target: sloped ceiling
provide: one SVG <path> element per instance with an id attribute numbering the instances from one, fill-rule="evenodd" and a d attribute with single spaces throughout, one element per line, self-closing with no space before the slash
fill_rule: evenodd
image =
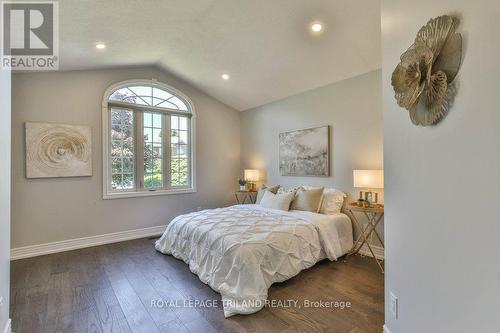
<path id="1" fill-rule="evenodd" d="M 381 63 L 380 36 L 380 2 L 375 0 L 341 1 L 337 0 L 114 0 L 63 0 L 59 2 L 60 18 L 60 70 L 72 70 L 155 64 L 221 101 L 239 110 L 248 109 L 380 68 Z M 308 24 L 316 20 L 323 22 L 325 29 L 320 35 L 311 35 Z M 104 50 L 95 50 L 95 42 L 104 41 L 108 47 Z M 220 78 L 223 71 L 232 77 L 226 81 Z"/>

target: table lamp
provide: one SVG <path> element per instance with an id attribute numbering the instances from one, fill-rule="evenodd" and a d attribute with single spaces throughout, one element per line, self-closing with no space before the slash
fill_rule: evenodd
<path id="1" fill-rule="evenodd" d="M 260 175 L 259 170 L 253 169 L 245 169 L 244 172 L 244 178 L 247 182 L 249 186 L 248 187 L 249 190 L 251 191 L 255 191 L 256 189 L 256 181 L 257 183 L 260 179 Z"/>
<path id="2" fill-rule="evenodd" d="M 360 202 L 366 202 L 370 205 L 378 202 L 378 193 L 373 191 L 373 189 L 384 189 L 384 177 L 383 170 L 353 170 L 353 187 L 358 188 L 366 189 L 366 191 L 360 191 L 360 196 L 358 200 Z"/>

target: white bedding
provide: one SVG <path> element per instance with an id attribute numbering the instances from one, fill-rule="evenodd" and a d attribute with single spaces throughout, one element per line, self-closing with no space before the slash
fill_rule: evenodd
<path id="1" fill-rule="evenodd" d="M 302 270 L 310 267 L 323 258 L 335 260 L 347 252 L 353 245 L 351 220 L 344 214 L 326 215 L 301 211 L 281 211 L 262 207 L 258 205 L 237 205 L 230 207 L 200 211 L 176 217 L 167 227 L 165 232 L 155 245 L 157 250 L 183 260 L 188 263 L 191 271 L 199 276 L 200 280 L 222 295 L 225 318 L 237 314 L 247 314 L 259 311 L 267 298 L 268 289 L 273 283 L 284 281 L 296 275 Z"/>

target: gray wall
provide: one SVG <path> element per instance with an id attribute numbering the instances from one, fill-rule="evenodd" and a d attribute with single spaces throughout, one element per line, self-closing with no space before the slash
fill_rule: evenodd
<path id="1" fill-rule="evenodd" d="M 0 295 L 3 299 L 3 304 L 0 308 L 0 331 L 3 331 L 9 317 L 9 297 L 10 253 L 10 198 L 11 194 L 10 177 L 11 169 L 10 171 L 11 131 L 10 125 L 11 119 L 11 79 L 10 72 L 4 70 L 0 70 L 0 169 L 0 262 Z"/>
<path id="2" fill-rule="evenodd" d="M 175 215 L 195 210 L 199 207 L 206 208 L 234 204 L 234 191 L 239 174 L 240 156 L 240 117 L 238 112 L 188 85 L 155 68 L 139 68 L 64 72 L 13 74 L 12 125 L 12 201 L 12 248 L 18 247 L 167 224 Z M 196 150 L 197 154 L 197 194 L 188 194 L 106 200 L 102 198 L 101 103 L 105 89 L 115 82 L 131 79 L 148 79 L 155 78 L 180 90 L 192 99 L 197 112 Z M 93 177 L 49 179 L 25 179 L 24 126 L 25 121 L 54 122 L 92 126 Z"/>
<path id="3" fill-rule="evenodd" d="M 493 1 L 420 0 L 382 0 L 384 128 L 386 228 L 386 324 L 392 333 L 435 332 L 445 333 L 500 332 L 500 243 L 498 239 L 500 223 L 497 207 L 500 196 L 500 116 L 498 98 L 500 86 L 499 37 L 500 2 Z M 464 38 L 464 58 L 458 78 L 459 87 L 457 97 L 449 115 L 437 126 L 428 128 L 416 127 L 411 124 L 407 111 L 397 107 L 390 81 L 391 73 L 399 61 L 399 57 L 411 44 L 418 29 L 434 16 L 456 13 L 461 19 L 459 29 Z M 388 294 L 391 290 L 400 298 L 399 319 L 395 320 L 389 310 Z"/>
<path id="4" fill-rule="evenodd" d="M 288 187 L 304 184 L 319 185 L 341 189 L 352 196 L 349 200 L 356 200 L 358 191 L 353 188 L 352 169 L 383 169 L 383 128 L 381 92 L 381 70 L 372 72 L 287 98 L 276 102 L 243 112 L 241 118 L 241 152 L 242 168 L 255 168 L 263 170 L 267 173 L 266 182 L 270 184 L 279 184 Z M 331 141 L 331 176 L 326 178 L 312 177 L 291 177 L 281 176 L 278 167 L 279 157 L 278 134 L 290 130 L 314 127 L 330 125 L 332 130 Z"/>

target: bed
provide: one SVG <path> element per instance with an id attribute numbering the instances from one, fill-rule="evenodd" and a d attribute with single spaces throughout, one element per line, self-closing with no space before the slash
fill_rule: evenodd
<path id="1" fill-rule="evenodd" d="M 187 263 L 191 271 L 199 276 L 200 280 L 221 294 L 225 318 L 237 314 L 250 314 L 258 311 L 266 304 L 268 289 L 273 283 L 284 281 L 324 259 L 336 260 L 349 251 L 353 244 L 351 220 L 343 213 L 328 215 L 302 211 L 284 211 L 267 208 L 257 205 L 236 205 L 230 207 L 200 211 L 178 216 L 168 225 L 163 235 L 155 244 L 155 248 L 162 253 L 171 255 Z"/>

